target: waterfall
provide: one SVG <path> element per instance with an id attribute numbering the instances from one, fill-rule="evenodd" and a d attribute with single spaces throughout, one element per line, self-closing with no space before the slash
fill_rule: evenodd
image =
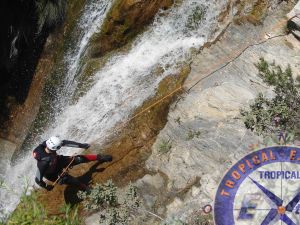
<path id="1" fill-rule="evenodd" d="M 180 64 L 191 60 L 191 48 L 197 49 L 212 37 L 218 26 L 218 15 L 227 4 L 226 0 L 211 1 L 201 0 L 186 0 L 166 11 L 158 13 L 152 25 L 135 39 L 126 53 L 118 53 L 112 56 L 101 69 L 92 76 L 92 84 L 88 91 L 73 104 L 68 97 L 74 94 L 77 86 L 76 78 L 78 74 L 81 56 L 83 56 L 91 35 L 99 29 L 104 16 L 109 7 L 102 2 L 100 7 L 94 1 L 87 5 L 79 23 L 83 32 L 80 36 L 74 50 L 66 53 L 65 58 L 68 71 L 65 77 L 63 94 L 56 107 L 64 107 L 50 126 L 41 134 L 41 141 L 53 135 L 59 135 L 61 138 L 84 142 L 97 142 L 100 146 L 114 130 L 117 125 L 130 117 L 136 108 L 153 95 L 161 80 L 180 71 Z M 23 158 L 16 166 L 9 167 L 4 177 L 5 181 L 14 187 L 20 186 L 20 180 L 18 176 L 28 176 L 33 184 L 35 170 L 35 162 L 28 152 L 28 157 Z M 18 196 L 13 197 L 6 192 L 0 191 L 0 212 L 4 215 L 12 211 L 18 201 Z M 62 150 L 64 154 L 73 154 L 74 150 L 68 149 Z M 158 75 L 153 72 L 156 68 L 161 68 L 162 73 Z M 38 143 L 31 143 L 33 148 Z"/>
<path id="2" fill-rule="evenodd" d="M 66 54 L 64 59 L 67 73 L 65 77 L 63 93 L 60 97 L 59 102 L 59 107 L 63 106 L 67 104 L 67 100 L 69 100 L 72 95 L 77 87 L 77 83 L 75 77 L 79 73 L 81 58 L 82 58 L 89 43 L 89 41 L 93 34 L 98 31 L 102 24 L 106 14 L 108 8 L 110 8 L 111 2 L 110 0 L 100 1 L 95 0 L 85 6 L 84 12 L 89 12 L 84 14 L 80 20 L 79 20 L 77 33 L 81 33 L 78 36 L 77 41 L 73 47 L 73 45 L 69 46 L 69 50 Z"/>
<path id="3" fill-rule="evenodd" d="M 157 17 L 150 28 L 142 34 L 132 43 L 132 47 L 126 54 L 122 53 L 113 56 L 102 69 L 94 74 L 92 87 L 76 104 L 66 107 L 63 112 L 57 119 L 57 123 L 44 134 L 44 140 L 50 135 L 59 135 L 63 138 L 75 139 L 85 141 L 92 142 L 96 140 L 100 145 L 113 130 L 116 125 L 130 116 L 135 108 L 139 106 L 147 99 L 153 95 L 160 81 L 167 76 L 178 73 L 180 68 L 180 64 L 190 59 L 190 48 L 199 48 L 211 35 L 217 24 L 217 17 L 224 4 L 203 1 L 185 1 L 180 5 L 174 7 L 164 15 Z M 191 27 L 189 21 L 196 8 L 206 10 L 205 18 L 202 22 Z M 157 68 L 162 68 L 163 73 L 158 76 L 152 72 Z"/>
<path id="4" fill-rule="evenodd" d="M 76 27 L 72 33 L 75 38 L 75 45 L 70 45 L 66 51 L 63 60 L 67 73 L 64 80 L 64 88 L 59 102 L 55 102 L 57 108 L 67 104 L 69 97 L 76 88 L 76 80 L 75 78 L 79 71 L 80 67 L 80 60 L 84 53 L 88 45 L 90 39 L 95 32 L 99 30 L 110 7 L 112 0 L 87 0 L 87 2 Z M 24 178 L 29 178 L 29 184 L 33 184 L 33 180 L 36 169 L 36 163 L 33 159 L 30 152 L 26 156 L 19 159 L 13 166 L 8 163 L 6 166 L 6 170 L 4 174 L 0 174 L 0 181 L 4 181 L 4 184 L 11 190 L 4 189 L 0 189 L 0 221 L 5 219 L 16 206 L 18 202 L 24 186 L 26 186 Z M 31 150 L 39 143 L 32 143 Z"/>

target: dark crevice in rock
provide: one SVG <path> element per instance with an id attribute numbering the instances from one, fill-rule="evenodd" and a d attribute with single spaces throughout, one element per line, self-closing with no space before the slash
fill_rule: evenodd
<path id="1" fill-rule="evenodd" d="M 23 1 L 19 0 L 5 0 L 0 3 L 1 32 L 0 37 L 1 54 L 0 52 L 0 105 L 1 109 L 0 116 L 1 136 L 5 136 L 6 128 L 10 113 L 14 110 L 15 107 L 21 104 L 26 100 L 36 68 L 46 40 L 53 28 L 45 28 L 38 34 L 38 16 L 36 10 L 36 2 L 32 0 Z"/>

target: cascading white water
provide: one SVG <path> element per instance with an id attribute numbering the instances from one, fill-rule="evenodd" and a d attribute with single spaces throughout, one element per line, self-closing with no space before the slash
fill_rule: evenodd
<path id="1" fill-rule="evenodd" d="M 76 88 L 76 82 L 75 78 L 78 73 L 80 66 L 80 60 L 88 45 L 90 39 L 95 32 L 99 30 L 108 11 L 112 2 L 111 0 L 88 0 L 81 16 L 78 20 L 78 24 L 77 25 L 72 33 L 76 39 L 75 49 L 72 45 L 68 47 L 64 57 L 64 65 L 66 66 L 67 74 L 64 80 L 64 90 L 62 96 L 61 101 L 57 103 L 57 107 L 66 104 L 69 99 L 69 97 Z M 7 163 L 5 174 L 0 174 L 0 181 L 4 181 L 4 183 L 10 190 L 0 188 L 0 221 L 5 219 L 10 212 L 14 209 L 26 184 L 24 182 L 24 177 L 29 178 L 29 183 L 33 184 L 34 173 L 36 172 L 35 163 L 32 159 L 31 154 L 29 154 L 20 160 L 13 166 Z M 36 144 L 38 143 L 32 143 L 32 150 Z"/>
<path id="2" fill-rule="evenodd" d="M 190 59 L 190 48 L 199 48 L 212 34 L 216 29 L 218 24 L 217 17 L 227 2 L 226 0 L 211 1 L 201 0 L 185 0 L 179 5 L 175 6 L 167 12 L 157 16 L 153 23 L 146 32 L 138 36 L 132 45 L 131 49 L 125 54 L 119 54 L 112 57 L 101 70 L 94 74 L 93 79 L 93 84 L 89 90 L 73 105 L 66 105 L 62 113 L 56 117 L 54 124 L 41 135 L 42 139 L 46 139 L 50 136 L 58 134 L 61 138 L 87 142 L 97 141 L 99 145 L 113 132 L 115 126 L 130 117 L 135 108 L 139 106 L 148 98 L 155 93 L 155 90 L 161 80 L 167 76 L 178 73 L 181 63 Z M 66 85 L 66 89 L 74 91 L 77 84 L 73 82 L 78 70 L 80 58 L 83 55 L 90 36 L 89 34 L 86 39 L 81 40 L 86 44 L 78 43 L 81 47 L 77 47 L 73 54 L 68 53 L 65 58 L 71 61 L 66 64 L 70 65 Z M 17 166 L 9 168 L 5 176 L 11 178 L 10 184 L 16 187 L 21 183 L 15 177 L 27 175 L 33 180 L 35 162 L 28 157 L 24 159 Z M 6 213 L 11 211 L 18 201 L 18 197 L 12 198 L 0 191 L 1 209 L 6 206 L 5 211 Z M 206 13 L 204 19 L 195 25 L 190 27 L 195 10 L 206 8 Z M 159 75 L 152 72 L 158 67 L 163 68 L 163 73 Z M 66 149 L 64 153 L 71 154 L 72 150 Z M 92 32 L 95 32 L 100 26 L 94 26 Z M 89 22 L 93 23 L 100 20 L 89 19 Z M 94 24 L 86 24 L 86 27 L 92 27 Z M 88 12 L 83 15 L 93 15 Z M 99 9 L 103 14 L 103 8 Z M 33 147 L 37 143 L 31 143 Z"/>
<path id="3" fill-rule="evenodd" d="M 174 74 L 178 73 L 179 69 L 178 64 L 187 60 L 190 56 L 189 51 L 191 47 L 197 48 L 203 44 L 211 34 L 216 27 L 217 21 L 217 16 L 226 2 L 224 1 L 215 2 L 199 1 L 196 0 L 192 1 L 185 1 L 179 6 L 172 8 L 166 16 L 157 17 L 150 29 L 138 37 L 127 54 L 121 54 L 113 56 L 106 65 L 94 75 L 94 83 L 92 88 L 74 105 L 67 107 L 57 120 L 57 125 L 44 134 L 44 139 L 51 135 L 57 134 L 64 138 L 74 139 L 91 142 L 97 140 L 97 143 L 101 143 L 111 132 L 115 125 L 127 118 L 135 108 L 152 95 L 161 80 L 168 75 Z M 199 26 L 194 29 L 189 29 L 187 24 L 191 15 L 198 8 L 206 8 L 207 12 L 205 18 Z M 158 67 L 162 67 L 164 72 L 158 77 L 151 72 Z"/>
<path id="4" fill-rule="evenodd" d="M 70 50 L 66 54 L 64 59 L 67 73 L 65 77 L 63 94 L 61 96 L 60 102 L 59 106 L 64 106 L 69 98 L 73 93 L 77 87 L 77 83 L 75 77 L 79 73 L 81 59 L 83 56 L 88 45 L 90 39 L 94 33 L 98 31 L 102 24 L 105 17 L 106 13 L 110 7 L 111 3 L 111 0 L 104 0 L 100 1 L 98 0 L 94 0 L 85 6 L 84 12 L 89 12 L 84 14 L 80 20 L 79 20 L 77 32 L 79 37 L 76 44 L 68 47 Z"/>

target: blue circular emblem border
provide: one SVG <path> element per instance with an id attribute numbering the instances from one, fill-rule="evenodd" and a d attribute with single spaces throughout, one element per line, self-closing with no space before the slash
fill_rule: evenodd
<path id="1" fill-rule="evenodd" d="M 216 195 L 214 205 L 214 220 L 216 225 L 234 225 L 233 207 L 235 196 L 242 182 L 253 172 L 257 169 L 265 165 L 277 162 L 289 162 L 293 163 L 300 164 L 300 148 L 296 147 L 286 146 L 276 146 L 272 147 L 267 147 L 251 153 L 246 156 L 240 160 L 234 165 L 227 172 L 219 185 Z M 234 185 L 232 189 L 226 185 L 227 180 L 234 181 Z M 234 179 L 232 174 L 238 171 L 240 176 L 239 179 Z M 242 163 L 245 167 L 245 173 L 242 173 L 240 169 Z"/>

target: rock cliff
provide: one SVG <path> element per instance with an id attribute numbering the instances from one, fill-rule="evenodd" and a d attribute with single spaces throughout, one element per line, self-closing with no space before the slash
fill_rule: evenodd
<path id="1" fill-rule="evenodd" d="M 259 92 L 270 94 L 272 93 L 257 76 L 258 72 L 254 64 L 262 57 L 269 61 L 274 61 L 283 67 L 290 64 L 295 76 L 299 75 L 300 58 L 299 54 L 300 43 L 293 35 L 286 32 L 287 19 L 285 15 L 290 9 L 290 5 L 284 2 L 269 10 L 260 25 L 245 21 L 241 23 L 232 23 L 226 30 L 221 38 L 216 42 L 196 55 L 191 65 L 191 71 L 184 85 L 186 92 L 177 103 L 172 106 L 168 116 L 168 121 L 165 127 L 159 134 L 152 148 L 152 154 L 146 163 L 147 169 L 153 172 L 136 182 L 142 191 L 145 203 L 149 208 L 160 215 L 166 215 L 169 219 L 174 218 L 187 222 L 192 215 L 201 216 L 201 208 L 206 204 L 212 205 L 217 186 L 226 170 L 244 155 L 251 151 L 250 145 L 262 140 L 246 129 L 240 115 L 240 108 L 246 108 Z M 161 151 L 167 139 L 170 146 L 166 151 Z"/>
<path id="2" fill-rule="evenodd" d="M 162 81 L 155 96 L 137 109 L 137 113 L 180 86 L 188 74 L 177 102 L 174 98 L 167 99 L 141 117 L 134 120 L 119 133 L 105 149 L 114 156 L 115 162 L 104 168 L 105 173 L 99 173 L 93 177 L 93 182 L 103 182 L 112 176 L 120 187 L 131 181 L 136 181 L 146 208 L 169 221 L 174 219 L 190 222 L 191 215 L 199 216 L 199 210 L 203 205 L 212 203 L 217 186 L 225 171 L 242 156 L 251 151 L 250 144 L 260 142 L 259 138 L 245 128 L 239 112 L 241 108 L 247 107 L 259 92 L 271 94 L 270 90 L 257 76 L 258 71 L 254 65 L 262 57 L 269 61 L 274 61 L 284 67 L 290 64 L 295 75 L 299 75 L 300 57 L 299 58 L 300 43 L 294 36 L 286 31 L 287 20 L 285 15 L 290 11 L 293 2 L 277 1 L 231 1 L 227 8 L 222 12 L 219 19 L 222 35 L 212 38 L 211 42 L 195 52 L 190 66 L 185 66 L 180 74 L 172 78 L 167 78 Z M 153 17 L 159 9 L 171 6 L 172 1 L 134 1 L 116 1 L 101 32 L 94 36 L 89 49 L 89 58 L 100 58 L 106 53 L 127 44 Z M 57 206 L 64 203 L 64 197 L 74 203 L 75 192 L 63 196 L 69 190 L 59 186 L 53 190 L 53 203 L 48 205 L 48 212 L 57 213 Z M 141 218 L 138 223 L 159 224 L 160 220 L 154 217 Z M 75 175 L 80 175 L 94 167 L 90 164 L 73 171 Z M 27 107 L 29 109 L 39 96 L 35 92 L 31 92 L 33 97 Z M 47 202 L 48 194 L 40 191 L 40 201 Z M 51 46 L 55 49 L 60 48 L 52 44 L 57 42 L 49 37 L 47 46 Z M 39 65 L 41 75 L 45 66 L 43 60 L 48 61 L 46 56 Z M 23 130 L 14 128 L 14 137 Z M 50 59 L 53 64 L 57 55 L 52 55 Z M 92 224 L 93 219 L 87 218 L 87 224 Z M 46 73 L 50 73 L 51 68 L 46 67 Z M 211 216 L 206 218 L 211 222 Z M 65 28 L 64 34 L 69 31 Z"/>
<path id="3" fill-rule="evenodd" d="M 22 1 L 18 0 L 8 1 L 5 0 L 0 2 L 1 27 L 0 44 L 1 48 L 0 59 L 0 97 L 0 105 L 1 109 L 0 116 L 1 130 L 0 134 L 3 135 L 6 121 L 8 120 L 9 113 L 12 111 L 14 106 L 25 101 L 30 86 L 34 71 L 48 34 L 48 32 L 43 32 L 37 35 L 37 14 L 35 10 L 35 1 Z"/>
<path id="4" fill-rule="evenodd" d="M 107 16 L 107 17 L 99 34 L 95 34 L 93 38 L 89 52 L 90 52 L 91 57 L 99 57 L 112 50 L 120 47 L 126 44 L 131 39 L 135 37 L 145 26 L 145 25 L 149 24 L 159 10 L 162 9 L 166 10 L 168 8 L 173 4 L 173 0 L 153 0 L 149 1 L 131 0 L 116 0 L 114 4 Z"/>

